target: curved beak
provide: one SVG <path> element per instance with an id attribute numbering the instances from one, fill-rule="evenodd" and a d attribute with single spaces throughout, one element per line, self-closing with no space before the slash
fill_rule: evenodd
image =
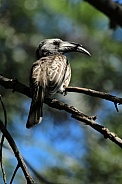
<path id="1" fill-rule="evenodd" d="M 69 42 L 62 42 L 59 48 L 59 52 L 65 53 L 70 52 L 79 52 L 85 54 L 89 56 L 91 56 L 91 54 L 84 48 L 83 48 L 81 44 L 76 43 L 72 42 L 71 43 Z"/>

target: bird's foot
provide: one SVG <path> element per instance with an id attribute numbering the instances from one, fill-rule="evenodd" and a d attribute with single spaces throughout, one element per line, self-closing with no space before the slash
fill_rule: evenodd
<path id="1" fill-rule="evenodd" d="M 65 96 L 67 95 L 67 92 L 65 88 L 61 88 L 56 92 L 59 93 Z"/>

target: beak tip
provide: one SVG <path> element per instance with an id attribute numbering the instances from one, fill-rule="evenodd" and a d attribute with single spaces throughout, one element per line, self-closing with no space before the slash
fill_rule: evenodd
<path id="1" fill-rule="evenodd" d="M 88 56 L 92 57 L 91 56 L 91 55 L 88 51 Z"/>
<path id="2" fill-rule="evenodd" d="M 91 53 L 89 51 L 85 50 L 85 52 L 82 52 L 85 54 L 91 57 Z"/>
<path id="3" fill-rule="evenodd" d="M 91 57 L 91 56 L 90 52 L 86 50 L 86 49 L 81 46 L 77 48 L 79 49 L 77 51 L 85 54 Z"/>

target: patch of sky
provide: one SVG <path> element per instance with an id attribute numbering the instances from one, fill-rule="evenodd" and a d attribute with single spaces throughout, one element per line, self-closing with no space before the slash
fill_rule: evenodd
<path id="1" fill-rule="evenodd" d="M 113 2 L 115 2 L 119 4 L 122 4 L 122 0 L 113 0 Z"/>
<path id="2" fill-rule="evenodd" d="M 121 28 L 117 28 L 113 33 L 113 38 L 117 41 L 122 42 L 122 29 Z"/>
<path id="3" fill-rule="evenodd" d="M 54 123 L 53 118 L 48 117 L 44 117 L 42 123 L 31 129 L 27 129 L 25 128 L 27 116 L 27 114 L 24 118 L 18 117 L 13 121 L 18 123 L 14 124 L 16 131 L 15 133 L 20 136 L 18 140 L 15 136 L 15 140 L 18 146 L 21 153 L 28 162 L 31 161 L 31 164 L 36 168 L 41 167 L 39 168 L 44 168 L 48 166 L 60 165 L 61 166 L 63 162 L 58 158 L 63 158 L 64 162 L 66 158 L 73 161 L 77 163 L 85 153 L 84 132 L 82 127 L 74 120 L 70 117 L 62 124 L 64 125 L 56 124 Z M 28 108 L 30 103 L 29 100 L 28 101 L 24 103 L 24 107 Z M 16 135 L 12 134 L 12 136 Z"/>
<path id="4" fill-rule="evenodd" d="M 101 119 L 106 119 L 110 117 L 110 115 L 117 112 L 115 107 L 114 103 L 106 100 L 102 100 L 102 108 L 97 112 L 96 112 L 98 119 L 99 123 L 103 120 Z M 119 95 L 116 91 L 112 91 L 111 94 L 111 95 L 119 97 Z M 118 105 L 119 112 L 122 111 L 122 108 L 120 104 L 120 106 Z"/>
<path id="5" fill-rule="evenodd" d="M 72 4 L 82 3 L 80 2 L 84 0 L 82 0 L 70 0 L 68 1 Z"/>
<path id="6" fill-rule="evenodd" d="M 57 36 L 60 30 L 60 33 L 65 34 L 71 32 L 75 31 L 74 30 L 74 26 L 75 28 L 76 30 L 76 25 L 75 27 L 72 20 L 68 18 L 61 14 L 53 15 L 48 15 L 43 13 L 41 14 L 36 14 L 35 18 L 34 16 L 34 21 L 38 28 L 40 32 L 42 32 L 44 34 L 52 35 L 56 35 L 57 33 Z"/>

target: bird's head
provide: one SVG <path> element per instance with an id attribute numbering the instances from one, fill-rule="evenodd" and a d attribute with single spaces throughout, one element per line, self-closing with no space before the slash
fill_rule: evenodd
<path id="1" fill-rule="evenodd" d="M 61 54 L 71 52 L 79 52 L 90 56 L 90 54 L 87 50 L 83 48 L 81 44 L 76 43 L 72 42 L 63 41 L 60 39 L 57 38 L 53 39 L 46 39 L 43 41 L 41 41 L 36 51 L 36 55 L 37 59 L 41 59 L 39 58 L 47 56 L 54 54 L 61 53 Z"/>

